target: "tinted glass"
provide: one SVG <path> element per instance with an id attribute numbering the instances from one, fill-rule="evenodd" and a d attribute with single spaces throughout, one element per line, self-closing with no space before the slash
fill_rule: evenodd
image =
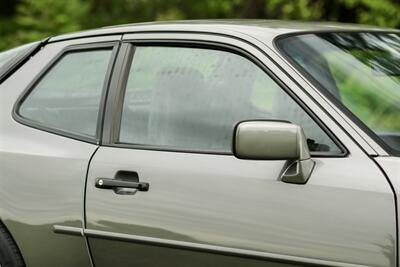
<path id="1" fill-rule="evenodd" d="M 304 127 L 312 151 L 326 151 L 336 153 L 340 151 L 327 135 L 320 128 L 271 78 L 252 62 L 239 55 L 223 51 L 197 48 L 151 47 L 137 47 L 131 67 L 125 95 L 120 133 L 120 142 L 177 149 L 224 152 L 230 152 L 234 125 L 243 120 L 260 119 L 274 119 L 291 121 Z"/>
<path id="2" fill-rule="evenodd" d="M 62 57 L 39 82 L 22 104 L 19 111 L 20 115 L 47 127 L 72 133 L 84 135 L 92 137 L 96 135 L 97 123 L 104 83 L 111 55 L 111 50 L 95 50 L 69 53 Z"/>
<path id="3" fill-rule="evenodd" d="M 322 34 L 310 34 L 292 37 L 282 40 L 280 45 L 284 52 L 321 85 L 323 89 L 331 94 L 354 114 L 390 147 L 399 154 L 400 150 L 400 35 L 393 33 L 324 33 Z"/>

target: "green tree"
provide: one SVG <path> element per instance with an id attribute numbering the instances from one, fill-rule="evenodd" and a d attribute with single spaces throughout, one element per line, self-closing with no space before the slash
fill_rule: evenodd
<path id="1" fill-rule="evenodd" d="M 70 0 L 66 1 L 52 0 L 22 0 L 18 6 L 16 11 L 15 24 L 17 28 L 15 38 L 18 43 L 28 42 L 34 40 L 38 40 L 52 35 L 74 31 L 81 30 L 83 27 L 83 20 L 87 15 L 89 7 L 87 3 L 80 0 Z"/>
<path id="2" fill-rule="evenodd" d="M 26 42 L 41 39 L 45 37 L 61 33 L 103 26 L 147 21 L 179 19 L 254 18 L 261 19 L 269 19 L 333 21 L 368 24 L 400 28 L 400 0 L 7 0 L 0 2 L 0 50 Z"/>
<path id="3" fill-rule="evenodd" d="M 389 27 L 400 27 L 400 2 L 396 0 L 300 0 L 296 1 L 290 0 L 271 0 L 267 2 L 265 15 L 275 18 L 306 20 L 313 20 L 334 21 L 354 23 L 361 23 Z"/>

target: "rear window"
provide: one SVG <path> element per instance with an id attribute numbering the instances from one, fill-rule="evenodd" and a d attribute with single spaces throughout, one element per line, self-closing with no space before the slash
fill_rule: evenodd
<path id="1" fill-rule="evenodd" d="M 39 42 L 33 42 L 35 43 L 31 43 L 20 46 L 6 51 L 0 52 L 0 78 L 4 76 L 16 63 L 23 59 L 38 45 L 39 45 Z"/>

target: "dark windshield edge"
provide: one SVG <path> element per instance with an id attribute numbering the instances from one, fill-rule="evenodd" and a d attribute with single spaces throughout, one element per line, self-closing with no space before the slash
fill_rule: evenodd
<path id="1" fill-rule="evenodd" d="M 400 34 L 400 30 L 347 30 L 332 30 L 310 31 L 302 31 L 283 34 L 278 36 L 274 38 L 273 43 L 274 48 L 278 51 L 281 56 L 286 60 L 309 81 L 326 97 L 348 117 L 363 131 L 385 150 L 388 154 L 393 156 L 400 157 L 400 151 L 395 149 L 391 147 L 387 144 L 372 130 L 363 122 L 340 101 L 332 94 L 318 81 L 285 52 L 281 44 L 285 39 L 292 37 L 300 36 L 310 34 L 333 33 L 367 33 L 394 34 L 392 33 Z"/>
<path id="2" fill-rule="evenodd" d="M 0 84 L 4 82 L 7 78 L 22 66 L 30 57 L 34 55 L 47 43 L 50 38 L 47 38 L 43 40 L 38 42 L 26 51 L 20 55 L 19 55 L 13 59 L 4 66 L 4 68 L 0 69 Z"/>

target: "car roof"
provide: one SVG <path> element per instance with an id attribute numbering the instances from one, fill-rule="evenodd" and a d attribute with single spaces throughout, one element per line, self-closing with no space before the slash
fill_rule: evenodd
<path id="1" fill-rule="evenodd" d="M 192 20 L 172 21 L 152 22 L 128 24 L 112 26 L 61 35 L 51 38 L 50 41 L 56 41 L 79 38 L 118 34 L 141 32 L 202 32 L 217 33 L 223 31 L 235 32 L 250 35 L 268 34 L 275 36 L 291 33 L 306 32 L 314 32 L 329 31 L 333 32 L 344 31 L 393 31 L 398 32 L 398 30 L 375 26 L 356 24 L 350 24 L 330 22 L 316 22 L 269 20 L 253 20 L 246 19 L 242 20 Z"/>

